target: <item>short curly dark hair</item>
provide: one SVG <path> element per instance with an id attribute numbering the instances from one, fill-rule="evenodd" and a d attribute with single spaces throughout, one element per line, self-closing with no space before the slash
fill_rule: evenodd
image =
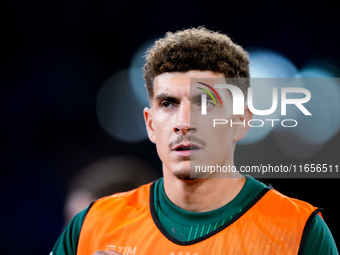
<path id="1" fill-rule="evenodd" d="M 192 70 L 211 71 L 221 73 L 227 78 L 249 78 L 249 57 L 246 51 L 240 46 L 234 43 L 227 35 L 212 31 L 204 27 L 199 27 L 178 31 L 174 33 L 168 32 L 165 37 L 158 40 L 154 43 L 153 47 L 146 52 L 146 62 L 143 68 L 143 72 L 150 101 L 153 97 L 153 83 L 156 76 L 166 72 L 184 72 Z M 245 96 L 249 82 L 242 83 L 241 88 Z"/>

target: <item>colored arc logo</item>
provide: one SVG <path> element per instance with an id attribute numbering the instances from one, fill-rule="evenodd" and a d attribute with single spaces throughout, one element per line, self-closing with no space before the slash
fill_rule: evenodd
<path id="1" fill-rule="evenodd" d="M 215 89 L 211 86 L 207 84 L 200 82 L 196 82 L 207 87 L 212 91 L 215 93 L 218 98 L 221 105 L 222 105 L 222 103 L 219 95 Z M 208 90 L 198 87 L 197 88 L 202 90 L 206 92 L 206 93 L 210 95 L 210 96 L 213 100 L 215 104 L 216 105 L 217 105 L 216 101 L 214 97 Z"/>

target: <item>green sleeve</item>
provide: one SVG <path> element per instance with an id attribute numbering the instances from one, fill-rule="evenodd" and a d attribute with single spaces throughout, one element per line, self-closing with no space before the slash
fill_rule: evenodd
<path id="1" fill-rule="evenodd" d="M 54 246 L 54 247 L 50 255 L 76 255 L 77 251 L 79 237 L 83 222 L 86 215 L 88 211 L 88 208 L 87 208 L 77 214 L 66 227 Z"/>
<path id="2" fill-rule="evenodd" d="M 323 219 L 318 215 L 316 215 L 311 224 L 310 227 L 305 244 L 304 250 L 303 251 L 303 255 L 339 255 L 334 239 L 327 225 Z"/>

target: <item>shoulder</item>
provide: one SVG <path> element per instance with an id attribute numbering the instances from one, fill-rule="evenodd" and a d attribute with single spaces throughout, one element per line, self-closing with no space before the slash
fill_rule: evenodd
<path id="1" fill-rule="evenodd" d="M 129 216 L 137 211 L 145 211 L 149 210 L 150 192 L 150 188 L 153 183 L 149 183 L 133 190 L 126 192 L 118 193 L 110 196 L 104 197 L 95 201 L 90 209 L 87 214 L 84 223 L 88 222 L 104 222 L 111 218 L 124 218 Z"/>
<path id="2" fill-rule="evenodd" d="M 339 254 L 333 237 L 329 228 L 326 223 L 320 215 L 316 215 L 311 221 L 310 226 L 306 226 L 305 230 L 305 234 L 306 238 L 304 242 L 301 246 L 301 254 L 309 255 L 334 254 Z"/>
<path id="3" fill-rule="evenodd" d="M 145 204 L 145 200 L 149 198 L 151 183 L 140 186 L 140 187 L 137 188 L 130 191 L 118 193 L 108 196 L 96 200 L 91 209 L 95 207 L 102 206 L 107 206 L 111 204 L 115 204 L 115 206 L 119 203 L 125 204 L 134 202 L 138 205 L 140 203 Z"/>
<path id="4" fill-rule="evenodd" d="M 253 220 L 257 225 L 270 231 L 274 229 L 277 233 L 278 236 L 285 236 L 289 235 L 300 240 L 304 231 L 305 227 L 310 219 L 318 213 L 318 208 L 306 202 L 286 196 L 279 192 L 273 189 L 267 189 L 267 191 L 253 206 L 250 210 L 250 214 Z"/>
<path id="5" fill-rule="evenodd" d="M 294 224 L 290 224 L 294 229 L 298 227 L 302 231 L 300 239 L 300 249 L 299 254 L 317 255 L 322 254 L 339 254 L 335 242 L 331 233 L 321 214 L 321 208 L 318 208 L 304 201 L 286 196 L 272 188 L 264 197 L 267 211 L 272 212 L 273 217 L 279 217 L 280 221 L 284 221 L 286 226 L 290 222 Z"/>
<path id="6" fill-rule="evenodd" d="M 94 222 L 93 220 L 98 221 L 105 220 L 105 217 L 101 218 L 101 215 L 112 217 L 112 214 L 118 213 L 122 215 L 127 215 L 132 213 L 139 208 L 148 206 L 149 196 L 151 183 L 149 183 L 131 191 L 119 193 L 99 199 L 94 202 L 88 207 L 76 215 L 64 230 L 62 234 L 57 241 L 51 254 L 66 255 L 72 255 L 77 253 L 77 249 L 79 238 L 84 226 L 84 223 L 90 219 Z"/>
<path id="7" fill-rule="evenodd" d="M 290 216 L 303 215 L 308 218 L 314 211 L 318 210 L 318 208 L 304 201 L 297 199 L 289 197 L 281 193 L 274 189 L 271 189 L 262 197 L 261 202 L 262 207 L 266 207 L 266 211 L 289 217 Z"/>
<path id="8" fill-rule="evenodd" d="M 87 208 L 77 214 L 66 227 L 61 235 L 58 239 L 54 246 L 52 252 L 49 254 L 68 255 L 74 255 L 77 253 L 78 239 L 79 241 L 80 232 L 82 228 L 83 221 L 87 213 L 89 208 Z"/>

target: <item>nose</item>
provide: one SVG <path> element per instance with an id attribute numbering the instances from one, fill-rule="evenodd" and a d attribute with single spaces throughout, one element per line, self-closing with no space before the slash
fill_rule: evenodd
<path id="1" fill-rule="evenodd" d="M 176 134 L 182 134 L 184 135 L 188 133 L 195 133 L 197 130 L 197 128 L 193 126 L 190 120 L 190 102 L 183 104 L 182 103 L 177 113 L 176 120 L 175 124 L 173 129 Z"/>

